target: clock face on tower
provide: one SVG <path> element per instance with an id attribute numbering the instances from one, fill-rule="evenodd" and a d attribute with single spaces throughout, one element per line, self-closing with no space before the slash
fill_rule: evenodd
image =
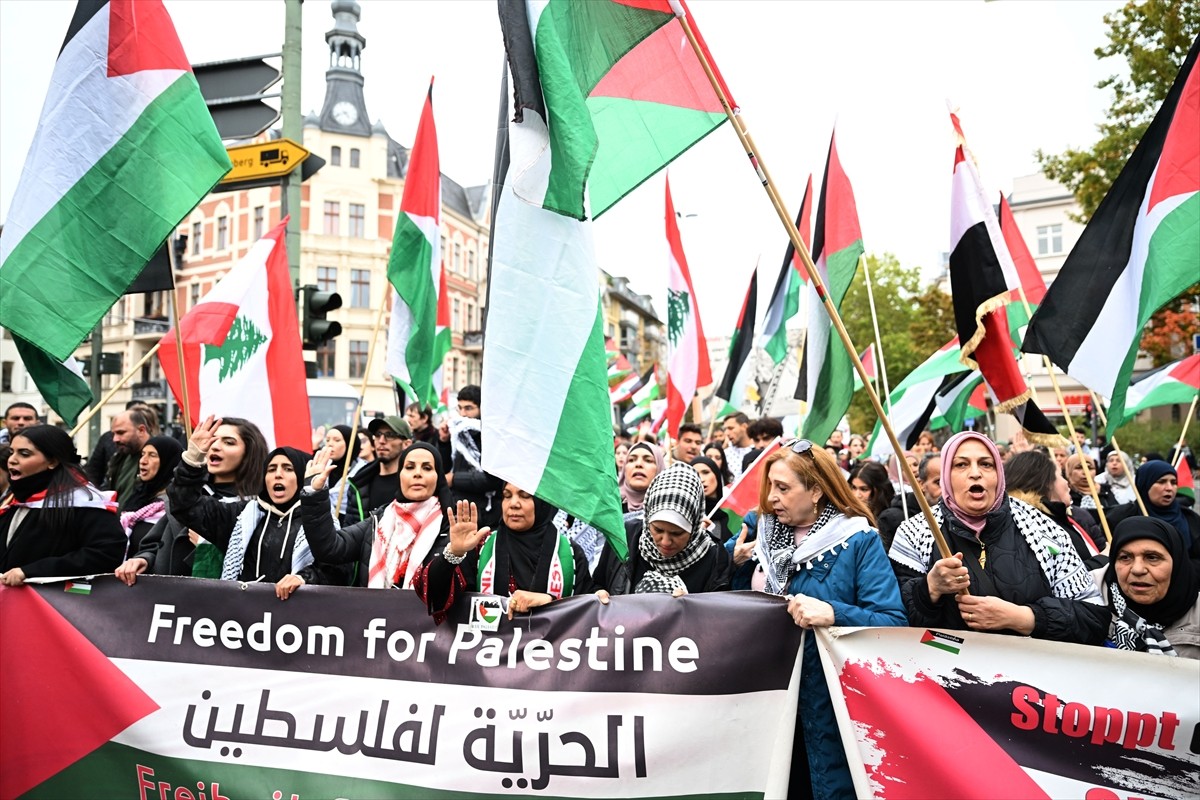
<path id="1" fill-rule="evenodd" d="M 345 101 L 341 101 L 334 105 L 332 111 L 332 116 L 340 125 L 347 126 L 353 125 L 358 120 L 358 111 L 352 103 Z"/>

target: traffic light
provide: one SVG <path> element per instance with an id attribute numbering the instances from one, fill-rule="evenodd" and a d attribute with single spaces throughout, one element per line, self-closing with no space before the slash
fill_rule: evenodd
<path id="1" fill-rule="evenodd" d="M 303 348 L 307 350 L 315 350 L 323 343 L 339 335 L 342 329 L 339 323 L 327 320 L 326 315 L 342 306 L 342 300 L 339 294 L 335 292 L 320 291 L 316 285 L 304 285 L 302 289 L 302 331 Z"/>

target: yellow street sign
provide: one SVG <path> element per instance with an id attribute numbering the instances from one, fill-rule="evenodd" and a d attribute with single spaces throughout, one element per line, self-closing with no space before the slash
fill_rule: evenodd
<path id="1" fill-rule="evenodd" d="M 289 139 L 283 138 L 275 140 L 237 146 L 226 148 L 233 166 L 232 170 L 221 179 L 220 184 L 226 184 L 285 175 L 295 170 L 311 153 L 299 144 Z"/>

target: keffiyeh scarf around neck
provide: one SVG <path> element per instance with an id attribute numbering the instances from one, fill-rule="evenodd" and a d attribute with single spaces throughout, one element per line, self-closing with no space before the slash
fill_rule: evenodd
<path id="1" fill-rule="evenodd" d="M 639 554 L 650 566 L 634 589 L 634 593 L 661 593 L 672 594 L 678 589 L 687 589 L 681 574 L 702 560 L 714 543 L 712 538 L 703 532 L 694 532 L 687 546 L 678 554 L 665 558 L 658 549 L 648 531 L 644 531 L 639 539 Z"/>
<path id="2" fill-rule="evenodd" d="M 394 585 L 411 590 L 414 577 L 432 547 L 441 529 L 442 509 L 438 497 L 434 495 L 421 502 L 402 502 L 394 500 L 383 515 L 373 534 L 367 588 L 390 588 Z"/>
<path id="3" fill-rule="evenodd" d="M 299 506 L 298 500 L 287 510 L 281 510 L 259 497 L 247 503 L 238 517 L 222 564 L 221 580 L 237 580 L 243 569 L 247 548 L 260 524 L 264 526 L 274 517 L 286 517 L 287 530 L 283 545 L 285 551 L 292 534 L 292 525 L 295 511 Z M 302 526 L 295 529 L 295 538 L 292 548 L 291 573 L 296 574 L 314 562 L 314 557 L 308 545 Z"/>
<path id="4" fill-rule="evenodd" d="M 1107 585 L 1114 614 L 1110 637 L 1116 649 L 1141 652 L 1176 657 L 1177 653 L 1166 636 L 1162 627 L 1146 620 L 1129 608 L 1115 581 Z"/>
<path id="5" fill-rule="evenodd" d="M 867 527 L 866 520 L 858 517 L 846 517 L 831 504 L 826 503 L 808 533 L 798 546 L 795 542 L 795 527 L 781 522 L 773 515 L 764 514 L 760 516 L 756 553 L 767 577 L 766 589 L 768 593 L 780 595 L 784 594 L 791 579 L 803 566 L 844 544 L 851 536 Z"/>

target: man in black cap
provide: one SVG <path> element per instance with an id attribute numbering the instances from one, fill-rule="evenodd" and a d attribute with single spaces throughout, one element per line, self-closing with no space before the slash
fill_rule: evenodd
<path id="1" fill-rule="evenodd" d="M 372 420 L 367 427 L 375 453 L 375 460 L 365 465 L 350 479 L 361 495 L 361 507 L 365 513 L 392 502 L 399 487 L 400 454 L 411 444 L 412 434 L 408 423 L 399 414 Z M 357 503 L 349 503 L 345 525 L 358 521 Z"/>

